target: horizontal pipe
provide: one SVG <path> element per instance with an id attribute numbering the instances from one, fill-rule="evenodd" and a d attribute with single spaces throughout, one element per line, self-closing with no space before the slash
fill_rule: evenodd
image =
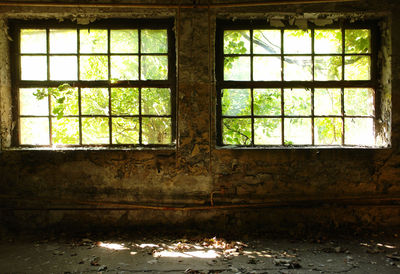
<path id="1" fill-rule="evenodd" d="M 240 204 L 207 205 L 197 206 L 175 206 L 132 204 L 127 203 L 88 201 L 64 200 L 41 199 L 39 198 L 27 200 L 23 200 L 26 202 L 29 201 L 33 202 L 36 201 L 45 202 L 50 206 L 37 207 L 39 206 L 32 207 L 26 206 L 22 207 L 14 206 L 10 207 L 2 205 L 0 209 L 5 210 L 82 210 L 149 210 L 172 211 L 199 211 L 220 210 L 239 209 L 262 208 L 314 208 L 328 205 L 335 206 L 363 206 L 386 207 L 400 207 L 400 197 L 393 198 L 354 198 L 322 199 L 314 200 L 288 201 L 282 201 L 278 200 L 269 202 Z M 6 200 L 13 201 L 11 204 L 15 205 L 15 201 L 22 201 L 20 198 L 13 199 L 7 198 L 2 201 Z M 52 205 L 50 204 L 53 202 L 68 204 L 68 206 Z"/>
<path id="2" fill-rule="evenodd" d="M 211 9 L 224 8 L 255 7 L 278 5 L 287 5 L 310 4 L 332 3 L 351 2 L 356 2 L 361 0 L 270 0 L 272 1 L 254 2 L 232 3 L 220 3 L 205 5 L 206 4 L 193 5 L 195 4 L 190 5 L 184 4 L 185 5 L 171 4 L 151 4 L 129 3 L 52 3 L 30 2 L 13 2 L 1 1 L 0 6 L 13 7 L 51 7 L 74 8 L 144 8 L 148 9 L 153 8 L 158 9 L 165 8 L 174 9 L 178 8 L 189 9 L 194 9 L 198 8 L 203 9 L 213 8 Z"/>

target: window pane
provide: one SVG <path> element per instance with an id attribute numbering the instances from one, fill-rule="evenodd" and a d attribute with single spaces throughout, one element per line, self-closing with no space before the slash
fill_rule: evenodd
<path id="1" fill-rule="evenodd" d="M 279 30 L 254 30 L 253 33 L 253 53 L 258 54 L 280 54 L 281 52 L 281 31 Z"/>
<path id="2" fill-rule="evenodd" d="M 80 52 L 83 53 L 107 53 L 107 30 L 97 29 L 81 29 L 80 32 Z"/>
<path id="3" fill-rule="evenodd" d="M 111 88 L 111 99 L 112 115 L 139 115 L 139 92 L 137 88 Z"/>
<path id="4" fill-rule="evenodd" d="M 142 114 L 157 115 L 170 115 L 171 111 L 171 107 L 170 90 L 165 88 L 144 88 L 141 93 L 142 105 Z"/>
<path id="5" fill-rule="evenodd" d="M 281 115 L 281 93 L 280 89 L 254 89 L 253 91 L 254 103 L 254 115 Z"/>
<path id="6" fill-rule="evenodd" d="M 327 118 L 314 118 L 315 145 L 340 145 L 342 142 L 342 118 L 325 117 Z"/>
<path id="7" fill-rule="evenodd" d="M 253 80 L 258 81 L 256 80 L 273 81 L 280 81 L 281 79 L 281 58 L 279 57 L 254 57 L 253 60 Z"/>
<path id="8" fill-rule="evenodd" d="M 47 60 L 45 56 L 21 56 L 21 80 L 47 80 Z"/>
<path id="9" fill-rule="evenodd" d="M 20 115 L 30 115 L 34 116 L 39 115 L 49 115 L 48 95 L 41 99 L 37 99 L 40 98 L 34 95 L 34 94 L 38 92 L 38 89 L 33 88 L 31 89 L 20 89 L 19 92 L 19 109 Z M 44 90 L 45 94 L 47 94 L 46 90 L 45 92 Z"/>
<path id="10" fill-rule="evenodd" d="M 168 77 L 168 57 L 166 56 L 142 56 L 141 59 L 141 79 L 144 80 L 166 80 Z"/>
<path id="11" fill-rule="evenodd" d="M 251 115 L 251 96 L 250 89 L 224 89 L 222 92 L 222 114 L 225 115 L 236 116 Z"/>
<path id="12" fill-rule="evenodd" d="M 374 132 L 374 123 L 373 118 L 345 118 L 345 144 L 352 145 L 374 145 L 374 141 L 375 137 Z"/>
<path id="13" fill-rule="evenodd" d="M 346 29 L 345 32 L 345 53 L 369 53 L 370 51 L 370 30 L 368 29 Z"/>
<path id="14" fill-rule="evenodd" d="M 314 94 L 314 114 L 317 115 L 341 115 L 341 90 L 339 89 L 315 89 Z"/>
<path id="15" fill-rule="evenodd" d="M 77 30 L 71 29 L 50 29 L 49 33 L 50 37 L 50 53 L 76 53 L 77 51 Z"/>
<path id="16" fill-rule="evenodd" d="M 250 53 L 250 32 L 247 30 L 235 30 L 231 31 L 224 31 L 224 53 L 227 54 L 243 54 Z"/>
<path id="17" fill-rule="evenodd" d="M 104 88 L 85 88 L 81 90 L 81 100 L 82 114 L 93 115 L 108 115 L 109 109 L 108 89 Z"/>
<path id="18" fill-rule="evenodd" d="M 325 29 L 323 30 L 315 30 L 314 33 L 315 40 L 314 41 L 314 52 L 318 54 L 323 54 L 342 53 L 342 31 L 338 29 Z"/>
<path id="19" fill-rule="evenodd" d="M 344 102 L 345 114 L 347 115 L 366 116 L 374 114 L 374 93 L 373 89 L 368 89 L 357 88 L 353 89 L 344 89 Z"/>
<path id="20" fill-rule="evenodd" d="M 368 56 L 346 56 L 345 59 L 345 80 L 369 80 L 371 79 L 370 74 L 371 64 L 370 57 Z"/>
<path id="21" fill-rule="evenodd" d="M 311 124 L 311 118 L 284 118 L 284 139 L 285 145 L 308 145 L 312 143 Z"/>
<path id="22" fill-rule="evenodd" d="M 92 118 L 82 118 L 82 140 L 83 144 L 109 144 L 109 123 L 108 118 L 102 117 L 96 117 Z"/>
<path id="23" fill-rule="evenodd" d="M 251 145 L 251 119 L 247 119 L 241 118 L 237 119 L 233 118 L 226 118 L 221 121 L 223 125 L 222 130 L 223 144 L 234 145 Z"/>
<path id="24" fill-rule="evenodd" d="M 318 81 L 341 80 L 342 78 L 342 57 L 340 56 L 321 56 L 317 57 L 318 56 L 314 57 L 314 79 Z"/>
<path id="25" fill-rule="evenodd" d="M 284 80 L 289 81 L 295 80 L 298 81 L 308 81 L 312 80 L 312 61 L 311 57 L 305 56 L 285 56 L 284 59 Z"/>
<path id="26" fill-rule="evenodd" d="M 111 52 L 114 53 L 137 53 L 138 51 L 138 31 L 136 30 L 111 30 L 110 33 L 111 43 L 110 48 L 111 46 Z"/>
<path id="27" fill-rule="evenodd" d="M 113 118 L 112 121 L 112 129 L 113 139 L 112 137 L 113 144 L 138 144 L 139 142 L 139 119 L 137 118 Z"/>
<path id="28" fill-rule="evenodd" d="M 292 54 L 311 53 L 311 31 L 309 30 L 284 30 L 284 53 L 288 54 Z"/>
<path id="29" fill-rule="evenodd" d="M 51 103 L 52 114 L 58 116 L 59 113 L 61 115 L 59 116 L 70 115 L 78 115 L 79 113 L 78 96 L 78 92 L 77 88 L 70 88 L 66 90 L 61 91 L 56 88 L 47 90 L 56 90 L 59 94 L 56 99 L 54 96 L 51 96 L 51 100 L 52 104 Z"/>
<path id="30" fill-rule="evenodd" d="M 311 92 L 310 90 L 300 89 L 285 89 L 284 92 L 284 114 L 287 115 L 311 115 Z"/>
<path id="31" fill-rule="evenodd" d="M 46 40 L 46 30 L 42 29 L 22 29 L 21 32 L 20 53 L 46 53 L 47 49 Z"/>
<path id="32" fill-rule="evenodd" d="M 224 60 L 224 80 L 250 80 L 250 57 L 225 57 Z"/>
<path id="33" fill-rule="evenodd" d="M 50 80 L 77 80 L 77 57 L 75 56 L 54 56 L 50 57 Z"/>
<path id="34" fill-rule="evenodd" d="M 53 117 L 52 122 L 52 139 L 54 144 L 68 144 L 75 145 L 79 144 L 79 118 L 62 118 L 58 119 Z"/>
<path id="35" fill-rule="evenodd" d="M 108 57 L 106 56 L 81 56 L 80 59 L 80 79 L 83 80 L 107 80 L 108 78 Z"/>
<path id="36" fill-rule="evenodd" d="M 142 139 L 143 144 L 171 144 L 171 118 L 150 118 L 142 117 L 142 133 L 143 131 Z"/>
<path id="37" fill-rule="evenodd" d="M 281 119 L 279 118 L 269 118 L 265 119 L 255 119 L 254 122 L 254 143 L 257 145 L 280 145 L 282 144 L 281 133 Z"/>
<path id="38" fill-rule="evenodd" d="M 111 78 L 113 79 L 124 80 L 137 80 L 139 79 L 138 74 L 138 57 L 136 56 L 111 56 Z"/>
<path id="39" fill-rule="evenodd" d="M 166 53 L 168 52 L 167 31 L 168 30 L 141 30 L 141 52 L 144 53 Z"/>
<path id="40" fill-rule="evenodd" d="M 49 134 L 49 118 L 20 118 L 20 134 L 21 144 L 23 145 L 27 144 L 28 145 L 50 145 Z"/>

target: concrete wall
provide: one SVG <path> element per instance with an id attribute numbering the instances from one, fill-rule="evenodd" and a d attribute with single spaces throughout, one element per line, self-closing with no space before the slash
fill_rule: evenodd
<path id="1" fill-rule="evenodd" d="M 7 228 L 37 228 L 51 226 L 78 227 L 109 226 L 116 227 L 171 225 L 183 227 L 190 226 L 220 229 L 252 229 L 257 228 L 269 230 L 304 229 L 311 226 L 328 228 L 349 227 L 381 229 L 400 226 L 400 36 L 396 33 L 400 26 L 400 3 L 395 0 L 370 0 L 345 3 L 289 5 L 241 8 L 161 8 L 157 9 L 135 8 L 82 7 L 78 8 L 12 7 L 0 6 L 2 29 L 0 40 L 0 73 L 2 144 L 0 155 L 0 223 Z M 382 53 L 385 74 L 381 76 L 384 88 L 383 102 L 385 119 L 391 122 L 391 147 L 382 149 L 225 149 L 216 147 L 214 60 L 214 35 L 216 18 L 266 18 L 286 16 L 286 18 L 314 18 L 317 12 L 336 17 L 377 17 L 382 19 L 386 39 Z M 8 56 L 8 39 L 5 27 L 9 18 L 56 18 L 86 20 L 106 17 L 145 18 L 174 17 L 176 21 L 178 75 L 177 88 L 177 117 L 178 133 L 176 150 L 109 150 L 105 149 L 51 150 L 9 149 L 9 138 L 12 126 Z M 109 1 L 115 3 L 131 3 L 135 1 Z M 190 5 L 194 1 L 179 1 Z M 197 4 L 208 4 L 197 0 Z M 85 1 L 91 3 L 102 1 Z"/>

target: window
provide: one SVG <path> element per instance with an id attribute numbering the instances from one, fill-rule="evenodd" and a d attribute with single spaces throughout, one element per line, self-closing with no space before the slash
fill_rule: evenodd
<path id="1" fill-rule="evenodd" d="M 310 22 L 308 29 L 299 29 L 293 26 L 287 27 L 271 27 L 264 22 L 242 21 L 221 21 L 217 25 L 216 43 L 217 103 L 217 143 L 222 146 L 242 146 L 247 147 L 270 146 L 331 146 L 335 147 L 352 146 L 375 146 L 375 127 L 378 108 L 376 107 L 377 89 L 377 35 L 376 22 L 350 23 L 344 22 L 324 27 L 313 26 Z"/>
<path id="2" fill-rule="evenodd" d="M 106 20 L 86 25 L 44 21 L 30 22 L 14 21 L 12 25 L 14 66 L 13 71 L 13 87 L 18 125 L 14 135 L 14 144 L 24 146 L 90 146 L 94 145 L 121 146 L 166 146 L 173 145 L 175 138 L 175 66 L 173 26 L 173 20 L 151 20 L 147 21 L 125 20 Z"/>

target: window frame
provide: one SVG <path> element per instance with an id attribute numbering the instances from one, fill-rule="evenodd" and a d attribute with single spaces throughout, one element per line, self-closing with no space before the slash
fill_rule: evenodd
<path id="1" fill-rule="evenodd" d="M 11 88 L 13 108 L 12 115 L 16 123 L 12 131 L 11 142 L 11 147 L 31 148 L 44 148 L 48 147 L 75 148 L 85 147 L 126 148 L 172 148 L 176 146 L 176 66 L 174 18 L 158 19 L 120 19 L 114 18 L 99 20 L 85 25 L 67 20 L 61 22 L 57 20 L 9 20 L 10 34 L 12 38 L 10 45 L 10 67 L 12 84 Z M 77 116 L 79 120 L 79 144 L 54 145 L 52 141 L 51 119 L 57 116 L 51 113 L 51 105 L 49 101 L 49 114 L 45 115 L 49 120 L 49 145 L 41 145 L 21 144 L 20 127 L 19 88 L 56 88 L 63 84 L 68 84 L 73 88 L 78 88 L 78 96 L 79 112 Z M 77 80 L 49 80 L 50 68 L 49 64 L 51 55 L 58 56 L 64 54 L 50 53 L 49 48 L 49 29 L 101 29 L 107 29 L 107 52 L 99 54 L 108 58 L 107 64 L 108 68 L 108 80 L 80 80 L 80 56 L 89 55 L 97 55 L 97 53 L 82 53 L 77 49 L 76 53 L 66 54 L 77 56 Z M 110 30 L 116 30 L 131 29 L 141 29 L 162 30 L 167 30 L 167 53 L 144 53 L 140 51 L 130 54 L 138 56 L 138 74 L 140 79 L 140 60 L 142 55 L 166 55 L 168 62 L 168 72 L 166 80 L 120 80 L 114 81 L 111 77 L 111 58 L 113 54 L 110 50 Z M 170 105 L 171 109 L 169 115 L 161 115 L 142 114 L 140 109 L 138 115 L 116 115 L 111 113 L 111 88 L 135 88 L 139 89 L 138 102 L 141 110 L 141 89 L 148 88 L 170 88 Z M 109 142 L 104 144 L 83 144 L 82 117 L 99 116 L 82 114 L 81 88 L 108 88 L 109 112 L 103 116 L 108 118 L 108 134 Z M 28 55 L 20 52 L 20 29 L 46 29 L 47 51 L 40 55 L 45 55 L 47 60 L 47 80 L 21 80 L 21 54 Z M 171 139 L 169 144 L 142 144 L 142 117 L 169 117 L 171 121 L 170 133 Z M 139 121 L 139 144 L 113 144 L 112 120 L 114 116 L 121 117 L 137 117 Z M 141 45 L 141 35 L 138 34 L 138 44 Z M 77 43 L 79 46 L 79 35 L 77 35 Z M 115 55 L 124 55 L 116 52 Z"/>
<path id="2" fill-rule="evenodd" d="M 285 54 L 283 51 L 284 45 L 283 30 L 303 30 L 287 20 L 281 20 L 283 26 L 273 26 L 265 20 L 240 20 L 217 19 L 216 24 L 215 51 L 216 93 L 216 143 L 218 147 L 225 148 L 304 148 L 318 149 L 326 147 L 331 148 L 374 148 L 379 146 L 375 145 L 352 145 L 344 143 L 345 133 L 345 125 L 344 120 L 346 116 L 343 109 L 344 103 L 344 94 L 343 90 L 346 88 L 371 88 L 374 92 L 374 112 L 372 116 L 374 124 L 375 142 L 378 134 L 376 131 L 379 117 L 381 117 L 381 106 L 380 75 L 378 59 L 378 52 L 380 48 L 381 42 L 379 27 L 379 20 L 375 19 L 362 21 L 351 22 L 346 19 L 339 19 L 330 25 L 318 26 L 309 21 L 307 30 L 311 30 L 312 43 L 311 54 Z M 314 52 L 314 30 L 327 29 L 342 29 L 342 50 L 344 47 L 344 29 L 370 29 L 371 37 L 370 46 L 371 52 L 354 54 L 351 53 L 345 54 L 344 49 L 337 55 L 342 57 L 342 80 L 318 81 L 314 80 L 314 57 L 323 55 L 330 56 L 337 56 L 335 54 L 319 54 Z M 251 116 L 238 116 L 251 119 L 251 142 L 249 145 L 227 144 L 223 143 L 222 89 L 250 89 L 251 103 Z M 314 119 L 316 115 L 314 113 L 314 88 L 333 88 L 341 90 L 341 98 L 342 140 L 340 145 L 316 145 L 314 134 Z M 277 115 L 281 120 L 281 136 L 282 142 L 278 145 L 273 145 L 254 144 L 255 137 L 254 130 L 254 121 L 256 117 L 265 118 L 254 114 L 253 99 L 253 89 L 274 89 L 272 88 L 281 89 L 281 114 Z M 288 116 L 283 114 L 284 103 L 283 102 L 283 89 L 311 89 L 311 115 L 307 116 L 312 119 L 311 132 L 312 144 L 285 144 L 284 139 L 284 126 L 283 119 L 288 118 L 296 118 L 296 116 Z M 253 80 L 253 56 L 263 56 L 263 54 L 254 54 L 253 49 L 253 31 L 258 29 L 261 30 L 281 30 L 281 50 L 279 54 L 272 55 L 281 57 L 281 80 L 275 81 L 257 81 Z M 250 30 L 250 53 L 246 54 L 238 54 L 242 56 L 250 56 L 250 80 L 241 81 L 233 80 L 224 80 L 224 56 L 232 54 L 224 54 L 224 30 Z M 300 81 L 296 81 L 284 80 L 283 76 L 284 72 L 284 59 L 285 55 L 296 56 L 310 56 L 312 61 L 311 67 L 312 75 L 312 80 Z M 354 55 L 370 55 L 370 80 L 344 80 L 344 72 L 345 56 Z M 353 118 L 354 115 L 347 115 Z M 264 54 L 266 57 L 270 54 Z"/>

